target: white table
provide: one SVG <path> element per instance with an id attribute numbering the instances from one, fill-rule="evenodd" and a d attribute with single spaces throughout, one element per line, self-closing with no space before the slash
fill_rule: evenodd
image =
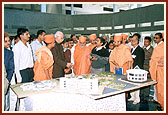
<path id="1" fill-rule="evenodd" d="M 120 90 L 117 90 L 109 88 L 105 88 L 103 92 L 102 91 L 101 88 L 97 95 L 87 94 L 83 94 L 79 92 L 67 91 L 61 90 L 58 86 L 53 89 L 44 91 L 31 91 L 33 90 L 27 91 L 23 91 L 18 84 L 16 85 L 11 86 L 12 89 L 20 100 L 21 100 L 20 107 L 19 111 L 29 111 L 56 112 L 105 112 L 122 111 L 126 111 L 126 103 L 125 92 L 138 89 L 142 87 L 148 86 L 156 83 L 156 81 L 150 80 L 145 83 L 138 84 L 134 84 L 121 81 L 117 80 L 120 78 L 125 78 L 125 76 L 117 75 L 116 76 L 116 81 L 114 82 L 119 82 L 126 83 L 127 85 L 124 89 Z M 100 94 L 101 91 L 102 93 Z"/>
<path id="2" fill-rule="evenodd" d="M 126 111 L 126 104 L 125 97 L 125 93 L 120 94 L 112 96 L 107 97 L 102 99 L 95 100 L 85 95 L 72 93 L 50 92 L 52 93 L 48 93 L 30 96 L 26 98 L 25 97 L 25 111 L 32 111 L 51 112 L 103 112 L 122 111 Z M 24 111 L 24 108 L 22 108 L 23 109 Z"/>

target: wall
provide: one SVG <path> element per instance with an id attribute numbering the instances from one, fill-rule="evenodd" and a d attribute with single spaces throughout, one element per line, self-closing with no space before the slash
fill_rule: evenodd
<path id="1" fill-rule="evenodd" d="M 117 13 L 109 14 L 94 14 L 80 15 L 76 15 L 70 16 L 72 15 L 53 14 L 36 12 L 24 11 L 14 10 L 8 9 L 4 9 L 4 28 L 6 32 L 12 33 L 16 33 L 18 27 L 25 27 L 29 29 L 30 33 L 36 33 L 38 29 L 43 29 L 47 31 L 47 33 L 54 33 L 59 30 L 66 34 L 85 34 L 85 35 L 93 33 L 100 34 L 120 33 L 129 32 L 136 32 L 153 31 L 164 30 L 164 4 L 157 4 L 149 6 L 135 9 L 133 9 Z"/>

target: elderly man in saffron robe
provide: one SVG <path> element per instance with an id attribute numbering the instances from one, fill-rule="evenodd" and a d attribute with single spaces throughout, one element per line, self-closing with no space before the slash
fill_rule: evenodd
<path id="1" fill-rule="evenodd" d="M 164 42 L 162 40 L 163 38 L 162 33 L 156 33 L 154 39 L 155 43 L 157 43 L 157 45 L 154 49 L 151 57 L 150 63 L 150 67 L 149 69 L 151 76 L 152 79 L 157 81 L 157 84 L 155 86 L 156 90 L 156 94 L 158 102 L 160 103 L 163 109 L 164 109 Z"/>
<path id="2" fill-rule="evenodd" d="M 127 46 L 122 44 L 122 36 L 118 35 L 115 35 L 114 37 L 114 41 L 115 47 L 109 58 L 110 66 L 110 72 L 113 72 L 114 74 L 115 70 L 115 66 L 116 68 L 116 69 L 123 68 L 123 75 L 126 75 L 126 70 L 131 69 L 132 67 L 133 60 L 131 55 L 130 51 Z"/>
<path id="3" fill-rule="evenodd" d="M 91 72 L 91 65 L 90 56 L 91 58 L 90 53 L 91 53 L 90 49 L 86 46 L 86 37 L 82 36 L 80 36 L 79 39 L 79 43 L 75 46 L 74 57 L 74 71 L 75 75 L 79 75 L 90 74 Z"/>
<path id="4" fill-rule="evenodd" d="M 37 50 L 36 54 L 37 58 L 35 62 L 34 69 L 34 81 L 48 80 L 52 79 L 53 64 L 54 62 L 52 52 L 50 51 L 52 47 L 53 48 L 55 45 L 55 40 L 54 35 L 50 34 L 51 35 L 46 35 L 44 38 L 44 44 L 45 42 L 46 46 L 44 46 Z"/>

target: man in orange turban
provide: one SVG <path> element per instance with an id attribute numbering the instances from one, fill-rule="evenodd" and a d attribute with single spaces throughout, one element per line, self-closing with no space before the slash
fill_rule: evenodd
<path id="1" fill-rule="evenodd" d="M 131 52 L 131 47 L 125 43 L 127 43 L 127 41 L 128 35 L 122 33 L 121 35 L 122 37 L 122 44 L 125 45 Z"/>
<path id="2" fill-rule="evenodd" d="M 128 35 L 122 33 L 121 35 L 122 37 L 122 44 L 126 44 L 126 43 L 128 36 Z"/>
<path id="3" fill-rule="evenodd" d="M 75 75 L 79 75 L 90 74 L 91 70 L 91 62 L 89 56 L 90 58 L 90 53 L 91 53 L 90 49 L 86 46 L 86 37 L 82 36 L 80 37 L 79 38 L 79 43 L 75 46 L 74 57 L 74 71 Z"/>
<path id="4" fill-rule="evenodd" d="M 150 67 L 149 69 L 151 76 L 152 79 L 157 81 L 157 84 L 155 85 L 157 97 L 158 102 L 160 103 L 164 110 L 164 92 L 165 94 L 164 89 L 164 42 L 161 40 L 163 40 L 162 35 L 162 33 L 156 33 L 154 39 L 154 40 L 157 45 L 154 49 L 151 57 L 150 63 Z"/>
<path id="5" fill-rule="evenodd" d="M 93 34 L 89 35 L 89 37 L 90 43 L 88 44 L 87 45 L 91 51 L 92 51 L 92 50 L 96 45 L 96 37 L 97 39 L 96 34 Z"/>
<path id="6" fill-rule="evenodd" d="M 36 54 L 37 58 L 34 65 L 34 81 L 36 81 L 47 80 L 52 79 L 53 64 L 54 62 L 52 52 L 50 51 L 52 47 L 53 48 L 55 45 L 55 40 L 54 35 L 50 34 L 51 35 L 47 35 L 44 37 L 44 41 L 46 44 L 46 46 L 44 46 L 37 50 Z"/>
<path id="7" fill-rule="evenodd" d="M 122 33 L 121 35 L 123 39 L 127 40 L 128 36 L 129 35 L 125 34 Z"/>
<path id="8" fill-rule="evenodd" d="M 115 47 L 111 54 L 109 58 L 110 68 L 110 72 L 115 72 L 115 67 L 116 69 L 123 68 L 123 75 L 126 75 L 126 70 L 131 69 L 133 61 L 130 51 L 125 45 L 121 44 L 122 38 L 123 37 L 119 35 L 115 35 L 114 38 L 114 43 Z"/>

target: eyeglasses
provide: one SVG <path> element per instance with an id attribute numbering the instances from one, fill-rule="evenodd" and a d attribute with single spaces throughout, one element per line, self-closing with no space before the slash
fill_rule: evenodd
<path id="1" fill-rule="evenodd" d="M 154 39 L 160 39 L 158 37 L 154 37 Z"/>

